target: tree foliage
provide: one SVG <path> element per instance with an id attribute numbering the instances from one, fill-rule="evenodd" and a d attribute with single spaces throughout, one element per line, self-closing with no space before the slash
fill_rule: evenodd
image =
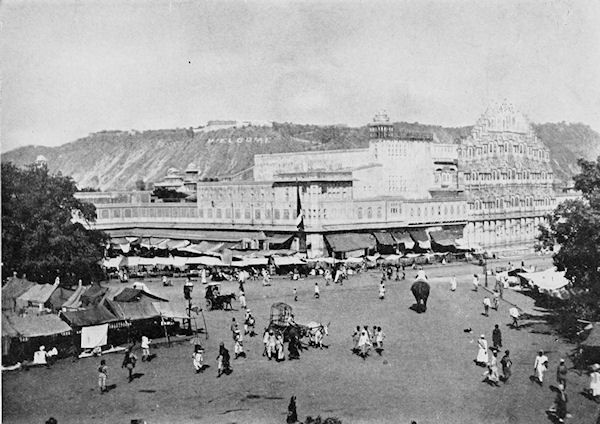
<path id="1" fill-rule="evenodd" d="M 180 199 L 186 198 L 188 195 L 184 193 L 175 190 L 162 187 L 155 187 L 152 195 L 160 199 L 174 201 Z"/>
<path id="2" fill-rule="evenodd" d="M 108 238 L 105 233 L 95 230 L 88 230 L 79 222 L 72 222 L 72 211 L 79 211 L 81 217 L 89 222 L 93 222 L 97 216 L 94 205 L 77 200 L 74 196 L 77 188 L 73 180 L 60 174 L 51 175 L 45 166 L 30 166 L 24 169 L 18 168 L 9 162 L 1 164 L 2 206 L 2 258 L 4 275 L 10 275 L 14 270 L 20 275 L 25 273 L 30 280 L 42 283 L 52 282 L 59 275 L 61 282 L 72 283 L 80 279 L 87 282 L 100 277 L 102 272 L 97 262 L 102 259 Z"/>
<path id="3" fill-rule="evenodd" d="M 597 161 L 589 161 L 581 159 L 578 162 L 582 172 L 574 177 L 575 188 L 583 194 L 583 200 L 569 200 L 559 204 L 550 217 L 548 226 L 538 239 L 541 243 L 547 245 L 554 242 L 560 245 L 560 249 L 553 257 L 554 262 L 559 270 L 566 270 L 566 276 L 580 293 L 565 306 L 567 312 L 577 314 L 579 318 L 590 319 L 600 319 L 600 156 Z"/>

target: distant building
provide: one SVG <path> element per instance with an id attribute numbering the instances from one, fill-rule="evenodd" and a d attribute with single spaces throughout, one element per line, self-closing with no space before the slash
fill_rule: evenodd
<path id="1" fill-rule="evenodd" d="M 154 183 L 154 188 L 164 188 L 188 194 L 195 194 L 197 189 L 197 184 L 199 175 L 199 171 L 197 167 L 194 163 L 190 163 L 183 172 L 175 168 L 171 168 L 167 171 L 167 175 L 160 181 Z"/>
<path id="2" fill-rule="evenodd" d="M 518 246 L 530 246 L 538 230 L 538 224 L 546 222 L 546 216 L 556 207 L 557 197 L 553 187 L 554 178 L 551 166 L 549 149 L 539 140 L 526 116 L 516 110 L 512 104 L 505 102 L 490 106 L 474 125 L 470 136 L 460 142 L 458 165 L 464 181 L 464 186 L 469 206 L 469 222 L 465 229 L 465 239 L 493 250 Z"/>
<path id="3" fill-rule="evenodd" d="M 48 165 L 48 161 L 46 157 L 42 155 L 38 155 L 34 163 L 35 166 L 39 167 Z"/>

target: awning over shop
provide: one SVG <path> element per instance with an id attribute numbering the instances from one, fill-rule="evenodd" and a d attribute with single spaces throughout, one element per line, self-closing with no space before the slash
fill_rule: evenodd
<path id="1" fill-rule="evenodd" d="M 523 273 L 518 273 L 518 275 L 526 279 L 531 284 L 537 287 L 541 290 L 551 291 L 560 289 L 571 283 L 565 276 L 565 271 L 557 271 L 553 268 L 547 270 L 539 272 Z"/>
<path id="2" fill-rule="evenodd" d="M 394 231 L 393 235 L 398 244 L 403 244 L 406 249 L 411 249 L 414 247 L 415 243 L 408 232 L 400 231 Z"/>
<path id="3" fill-rule="evenodd" d="M 346 233 L 344 234 L 329 234 L 325 236 L 326 241 L 334 252 L 345 252 L 375 248 L 376 242 L 374 236 L 370 234 L 358 233 Z"/>
<path id="4" fill-rule="evenodd" d="M 432 240 L 437 244 L 441 246 L 448 247 L 452 247 L 456 245 L 456 237 L 455 233 L 448 231 L 443 230 L 439 231 L 431 231 L 429 234 Z"/>
<path id="5" fill-rule="evenodd" d="M 282 266 L 298 265 L 302 265 L 306 263 L 305 261 L 300 258 L 291 256 L 280 257 L 278 256 L 274 256 L 273 258 L 274 262 L 277 267 Z"/>
<path id="6" fill-rule="evenodd" d="M 140 302 L 144 298 L 150 299 L 153 301 L 157 301 L 168 302 L 168 300 L 148 292 L 140 289 L 126 287 L 118 295 L 114 296 L 113 300 L 116 302 Z"/>
<path id="7" fill-rule="evenodd" d="M 48 336 L 71 332 L 71 327 L 56 315 L 49 314 L 47 315 L 29 315 L 25 316 L 7 315 L 3 315 L 2 319 L 3 333 L 6 324 L 8 324 L 9 332 L 16 332 L 18 336 L 27 338 Z"/>
<path id="8" fill-rule="evenodd" d="M 23 307 L 31 304 L 36 305 L 42 305 L 47 302 L 50 297 L 58 287 L 58 282 L 53 284 L 36 284 L 30 287 L 27 291 L 17 298 L 17 306 Z"/>
<path id="9" fill-rule="evenodd" d="M 210 256 L 202 256 L 196 257 L 186 258 L 186 265 L 194 265 L 215 266 L 225 266 L 221 259 L 216 257 Z"/>
<path id="10" fill-rule="evenodd" d="M 160 316 L 159 312 L 154 308 L 153 303 L 139 302 L 122 302 L 107 300 L 106 304 L 116 317 L 122 320 L 126 320 L 130 321 L 150 319 Z"/>
<path id="11" fill-rule="evenodd" d="M 375 232 L 373 234 L 378 244 L 382 245 L 391 246 L 395 246 L 397 243 L 393 236 L 390 233 L 386 232 Z"/>
<path id="12" fill-rule="evenodd" d="M 159 314 L 161 316 L 165 318 L 178 319 L 187 319 L 188 317 L 187 311 L 185 306 L 181 304 L 171 302 L 169 303 L 157 302 L 153 302 L 153 306 Z"/>
<path id="13" fill-rule="evenodd" d="M 83 310 L 62 312 L 61 314 L 70 325 L 76 327 L 81 327 L 119 321 L 120 320 L 104 306 L 102 304 Z"/>
<path id="14" fill-rule="evenodd" d="M 235 267 L 259 266 L 264 266 L 268 265 L 268 258 L 264 257 L 246 257 L 241 260 L 236 261 L 232 261 L 232 266 Z"/>
<path id="15" fill-rule="evenodd" d="M 413 229 L 409 230 L 410 235 L 415 242 L 419 244 L 417 245 L 422 249 L 430 249 L 431 247 L 431 243 L 428 236 L 427 235 L 426 231 L 421 229 Z"/>
<path id="16" fill-rule="evenodd" d="M 123 263 L 127 261 L 126 260 L 124 256 L 118 256 L 120 257 L 112 258 L 105 258 L 102 263 L 103 267 L 108 269 L 113 268 L 118 269 L 123 266 L 124 266 Z"/>

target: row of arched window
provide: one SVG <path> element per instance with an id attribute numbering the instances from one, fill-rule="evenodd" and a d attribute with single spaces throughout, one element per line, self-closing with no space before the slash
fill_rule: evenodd
<path id="1" fill-rule="evenodd" d="M 544 171 L 538 172 L 532 172 L 525 170 L 519 170 L 512 168 L 514 169 L 509 169 L 493 170 L 485 172 L 472 171 L 464 173 L 465 181 L 506 181 L 510 180 L 521 181 L 553 181 L 553 173 Z"/>
<path id="2" fill-rule="evenodd" d="M 474 146 L 475 145 L 465 145 L 458 148 L 458 156 L 462 158 L 470 158 L 480 156 L 485 156 L 499 154 L 503 154 L 522 155 L 531 158 L 548 161 L 549 159 L 549 150 L 538 148 L 522 143 L 511 143 L 507 141 L 505 142 L 496 142 Z"/>
<path id="3" fill-rule="evenodd" d="M 469 203 L 471 210 L 481 210 L 518 208 L 551 206 L 554 200 L 549 197 L 534 199 L 533 196 L 521 197 L 516 195 L 511 197 L 497 198 L 494 200 L 483 200 L 477 199 Z"/>

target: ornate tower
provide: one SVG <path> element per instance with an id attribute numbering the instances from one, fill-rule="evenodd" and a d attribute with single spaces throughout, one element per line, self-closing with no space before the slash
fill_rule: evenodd
<path id="1" fill-rule="evenodd" d="M 388 121 L 390 121 L 386 111 L 380 111 L 373 117 L 373 122 L 369 124 L 369 138 L 373 140 L 374 139 L 394 139 L 394 131 L 393 124 Z"/>

